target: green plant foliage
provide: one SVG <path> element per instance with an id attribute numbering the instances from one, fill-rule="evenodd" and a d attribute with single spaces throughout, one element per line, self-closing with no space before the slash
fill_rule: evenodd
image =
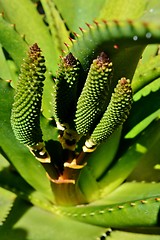
<path id="1" fill-rule="evenodd" d="M 8 82 L 1 80 L 0 81 L 0 88 L 1 94 L 0 92 L 1 98 L 0 105 L 1 113 L 0 124 L 1 146 L 0 151 L 2 155 L 18 169 L 21 169 L 20 173 L 26 181 L 30 183 L 35 189 L 39 189 L 42 192 L 47 196 L 49 197 L 51 192 L 49 186 L 49 182 L 45 176 L 45 172 L 42 167 L 39 163 L 29 152 L 26 147 L 21 144 L 16 140 L 11 127 L 10 121 L 11 109 L 13 101 L 13 89 L 10 87 Z M 44 180 L 40 181 L 39 180 L 35 174 L 35 172 L 37 172 L 40 178 Z M 11 146 L 12 144 L 12 149 L 11 147 L 9 152 L 8 150 L 8 146 Z M 25 170 L 29 168 L 29 173 Z M 20 160 L 23 159 L 23 161 Z"/>
<path id="2" fill-rule="evenodd" d="M 121 239 L 156 240 L 160 238 L 159 218 L 160 196 L 160 165 L 159 161 L 160 151 L 160 63 L 159 59 L 160 27 L 160 0 L 101 0 L 97 1 L 51 0 L 0 0 L 0 106 L 0 236 L 2 240 L 13 239 L 22 240 L 79 239 L 90 240 Z"/>

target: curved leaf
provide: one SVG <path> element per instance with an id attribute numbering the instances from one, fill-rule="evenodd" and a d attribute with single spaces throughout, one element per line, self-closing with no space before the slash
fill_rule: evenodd
<path id="1" fill-rule="evenodd" d="M 30 1 L 26 0 L 22 0 L 21 2 L 14 0 L 11 2 L 7 0 L 1 0 L 0 3 L 0 7 L 3 12 L 4 12 L 6 19 L 8 19 L 10 23 L 15 24 L 17 30 L 20 34 L 21 35 L 25 35 L 25 38 L 28 44 L 31 45 L 35 43 L 39 45 L 43 52 L 46 58 L 46 63 L 48 70 L 55 72 L 56 67 L 57 65 L 57 61 L 59 57 L 59 53 L 55 47 L 54 43 L 53 43 L 49 33 L 49 31 L 47 27 L 44 23 L 42 18 L 36 9 L 36 5 L 35 5 Z M 54 65 L 53 63 L 54 60 Z"/>
<path id="2" fill-rule="evenodd" d="M 118 20 L 135 19 L 140 18 L 144 13 L 147 7 L 149 0 L 145 0 L 141 1 L 141 0 L 136 1 L 130 0 L 106 0 L 99 17 L 101 19 L 114 20 L 114 19 Z"/>
<path id="3" fill-rule="evenodd" d="M 76 220 L 88 223 L 95 225 L 107 227 L 115 227 L 113 228 L 121 227 L 125 227 L 152 226 L 158 226 L 158 218 L 160 203 L 160 195 L 157 195 L 153 198 L 144 199 L 136 201 L 124 202 L 118 204 L 108 205 L 91 206 L 72 208 L 59 208 L 59 214 L 61 214 L 72 218 Z"/>
<path id="4" fill-rule="evenodd" d="M 0 234 L 2 240 L 12 239 L 23 240 L 27 239 L 28 240 L 52 240 L 52 239 L 56 240 L 63 239 L 68 240 L 73 239 L 77 239 L 77 234 L 79 240 L 89 240 L 87 239 L 93 240 L 102 235 L 103 232 L 105 231 L 103 227 L 93 226 L 87 224 L 75 222 L 71 220 L 64 217 L 63 218 L 49 213 L 36 207 L 32 207 L 26 212 L 22 215 L 20 219 L 15 219 L 17 220 L 12 227 L 7 224 L 0 228 Z M 28 204 L 20 199 L 15 211 L 18 211 L 19 205 L 23 209 L 28 208 Z"/>
<path id="5" fill-rule="evenodd" d="M 70 41 L 69 38 L 69 33 L 65 25 L 65 23 L 63 19 L 62 19 L 60 14 L 57 8 L 56 7 L 55 2 L 52 0 L 44 1 L 46 0 L 41 0 L 42 5 L 44 9 L 44 11 L 46 15 L 47 21 L 48 22 L 51 33 L 52 41 L 53 39 L 54 44 L 59 51 L 61 51 L 63 50 L 65 45 L 63 44 Z M 64 4 L 65 8 L 66 10 L 66 4 Z M 69 12 L 71 11 L 66 11 Z"/>
<path id="6" fill-rule="evenodd" d="M 160 235 L 156 233 L 158 232 L 159 234 L 159 230 L 158 228 L 156 232 L 156 230 L 157 229 L 153 229 L 153 232 L 152 231 L 151 229 L 151 234 L 147 234 L 147 229 L 149 232 L 149 229 L 147 228 L 145 229 L 144 227 L 144 233 L 137 233 L 139 232 L 135 233 L 131 231 L 135 231 L 133 229 L 129 232 L 125 231 L 121 230 L 123 231 L 113 231 L 109 237 L 108 238 L 107 236 L 108 240 L 112 239 L 113 240 L 117 240 L 121 239 L 132 240 L 159 240 Z M 155 234 L 153 233 L 154 232 L 154 230 L 155 230 Z"/>
<path id="7" fill-rule="evenodd" d="M 15 138 L 12 131 L 10 123 L 10 115 L 11 105 L 13 101 L 13 91 L 11 87 L 9 87 L 9 83 L 6 82 L 1 80 L 0 83 L 0 110 L 1 114 L 0 123 L 0 145 L 3 151 L 3 152 L 18 170 L 25 180 L 32 186 L 36 189 L 43 193 L 50 198 L 52 198 L 52 196 L 49 181 L 46 176 L 43 168 L 40 164 L 31 154 L 26 147 L 19 143 Z"/>
<path id="8" fill-rule="evenodd" d="M 152 147 L 155 145 L 159 145 L 160 141 L 160 135 L 158 130 L 160 127 L 160 121 L 158 120 L 153 122 L 136 138 L 135 138 L 130 146 L 119 158 L 113 165 L 99 181 L 100 185 L 103 189 L 103 193 L 106 194 L 112 191 L 118 186 L 126 179 L 141 160 L 143 158 L 145 159 L 148 154 L 153 151 L 154 151 Z"/>
<path id="9" fill-rule="evenodd" d="M 2 225 L 5 221 L 12 207 L 15 197 L 16 196 L 12 193 L 4 189 L 0 188 L 0 225 Z"/>
<path id="10" fill-rule="evenodd" d="M 98 16 L 100 11 L 103 7 L 105 0 L 100 0 L 96 2 L 96 6 L 95 8 L 95 3 L 93 0 L 87 2 L 83 0 L 76 1 L 70 0 L 64 1 L 66 0 L 54 0 L 55 3 L 58 9 L 66 23 L 70 30 L 73 32 L 75 31 L 75 32 L 79 31 L 79 27 L 86 28 L 86 22 L 88 23 L 92 23 L 93 19 L 94 19 Z M 53 0 L 51 0 L 52 3 Z"/>
<path id="11" fill-rule="evenodd" d="M 25 55 L 25 51 L 27 50 L 27 45 L 25 41 L 22 38 L 19 33 L 16 32 L 14 28 L 14 25 L 9 24 L 8 22 L 4 20 L 3 15 L 1 15 L 0 18 L 0 42 L 7 52 L 9 52 L 9 53 L 14 60 L 18 67 L 20 67 L 22 60 Z"/>
<path id="12" fill-rule="evenodd" d="M 127 120 L 124 127 L 124 133 L 122 134 L 127 134 L 125 138 L 132 138 L 134 137 L 146 127 L 157 117 L 159 116 L 160 112 L 160 79 L 158 78 L 151 83 L 135 94 L 133 98 L 134 100 L 129 118 Z"/>
<path id="13" fill-rule="evenodd" d="M 133 92 L 135 93 L 137 92 L 151 82 L 160 77 L 160 55 L 156 55 L 158 56 L 150 57 L 146 63 L 140 62 L 136 70 L 133 78 L 132 83 Z"/>
<path id="14" fill-rule="evenodd" d="M 4 54 L 1 44 L 0 45 L 0 62 L 1 64 L 0 77 L 1 78 L 5 80 L 9 80 L 12 79 L 10 70 Z"/>

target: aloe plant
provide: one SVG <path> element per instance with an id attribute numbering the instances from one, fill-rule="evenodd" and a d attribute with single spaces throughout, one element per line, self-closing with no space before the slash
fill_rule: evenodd
<path id="1" fill-rule="evenodd" d="M 12 238 L 33 240 L 68 239 L 119 239 L 158 240 L 160 236 L 159 221 L 160 191 L 159 175 L 160 113 L 160 57 L 159 53 L 160 33 L 160 5 L 159 0 L 115 0 L 83 1 L 43 0 L 39 1 L 17 0 L 0 0 L 0 60 L 1 64 L 0 75 L 0 214 L 0 235 L 3 240 Z"/>

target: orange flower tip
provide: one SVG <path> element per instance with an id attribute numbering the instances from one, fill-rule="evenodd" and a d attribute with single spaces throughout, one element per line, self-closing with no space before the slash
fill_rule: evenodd
<path id="1" fill-rule="evenodd" d="M 70 168 L 73 169 L 81 169 L 85 166 L 86 166 L 87 163 L 83 164 L 84 165 L 79 165 L 76 163 L 76 159 L 75 159 L 70 163 L 66 162 L 64 163 L 64 167 Z"/>
<path id="2" fill-rule="evenodd" d="M 30 55 L 34 54 L 32 55 L 34 55 L 35 52 L 41 52 L 41 50 L 38 45 L 39 44 L 35 43 L 31 46 L 30 47 Z"/>
<path id="3" fill-rule="evenodd" d="M 125 85 L 127 83 L 127 79 L 124 77 L 122 77 L 119 81 L 119 82 L 121 85 Z"/>

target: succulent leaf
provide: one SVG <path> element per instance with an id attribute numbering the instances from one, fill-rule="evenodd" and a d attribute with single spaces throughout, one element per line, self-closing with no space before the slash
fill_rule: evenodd
<path id="1" fill-rule="evenodd" d="M 41 105 L 43 89 L 43 82 L 45 78 L 44 74 L 46 70 L 44 57 L 41 55 L 41 51 L 37 44 L 35 44 L 29 48 L 28 56 L 25 58 L 21 68 L 21 72 L 19 76 L 19 79 L 12 109 L 11 118 L 11 122 L 12 128 L 16 137 L 20 142 L 25 144 L 29 147 L 33 154 L 35 154 L 39 158 L 47 158 L 42 137 L 42 132 L 40 126 L 40 121 Z"/>
<path id="2" fill-rule="evenodd" d="M 93 129 L 96 124 L 97 120 L 98 120 L 105 109 L 106 107 L 106 103 L 110 90 L 111 81 L 112 77 L 112 63 L 106 53 L 102 52 L 101 52 L 97 59 L 93 60 L 93 62 L 90 68 L 84 87 L 80 96 L 78 100 L 77 106 L 75 123 L 78 134 L 83 134 L 85 135 Z"/>
<path id="3" fill-rule="evenodd" d="M 152 226 L 157 226 L 157 214 L 159 210 L 160 202 L 159 193 L 156 196 L 143 199 L 124 202 L 120 202 L 119 204 L 108 204 L 96 205 L 80 206 L 79 208 L 67 207 L 68 208 L 62 207 L 57 208 L 62 215 L 68 216 L 78 221 L 85 222 L 91 224 L 97 224 L 101 226 L 108 227 L 112 226 L 116 228 L 123 227 L 128 227 L 143 226 L 147 227 Z"/>
<path id="4" fill-rule="evenodd" d="M 51 38 L 50 39 L 50 34 L 44 23 L 43 19 L 37 11 L 36 6 L 32 1 L 24 0 L 21 1 L 21 5 L 17 0 L 13 0 L 12 2 L 2 0 L 1 2 L 0 0 L 0 8 L 2 12 L 5 12 L 5 18 L 6 16 L 8 22 L 12 23 L 16 23 L 16 28 L 19 34 L 21 35 L 25 35 L 25 39 L 27 43 L 27 44 L 32 45 L 35 41 L 40 46 L 42 50 L 45 55 L 47 69 L 55 73 L 56 67 L 58 60 L 59 53 L 55 47 L 55 43 L 54 45 Z M 56 64 L 52 64 L 53 59 Z M 5 30 L 3 33 L 4 34 Z"/>
<path id="5" fill-rule="evenodd" d="M 27 47 L 28 47 L 26 42 L 24 41 L 20 35 L 15 29 L 14 25 L 9 23 L 4 19 L 3 14 L 0 14 L 0 42 L 5 50 L 9 53 L 12 58 L 17 66 L 19 67 L 21 65 L 22 59 L 23 58 L 24 58 Z"/>
<path id="6" fill-rule="evenodd" d="M 112 96 L 109 104 L 106 111 L 105 112 L 99 123 L 91 135 L 90 139 L 86 141 L 86 146 L 91 146 L 96 145 L 107 139 L 118 127 L 124 123 L 128 116 L 131 108 L 132 98 L 132 91 L 131 87 L 130 80 L 127 79 L 123 77 L 119 81 Z"/>

